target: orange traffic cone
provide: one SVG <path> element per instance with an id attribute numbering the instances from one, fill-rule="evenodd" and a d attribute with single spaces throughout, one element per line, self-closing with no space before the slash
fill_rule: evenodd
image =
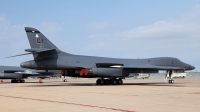
<path id="1" fill-rule="evenodd" d="M 40 78 L 39 83 L 43 83 L 42 78 L 41 80 Z"/>

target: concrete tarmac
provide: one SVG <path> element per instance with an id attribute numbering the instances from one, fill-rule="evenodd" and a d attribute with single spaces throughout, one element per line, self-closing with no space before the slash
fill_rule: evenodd
<path id="1" fill-rule="evenodd" d="M 0 112 L 65 112 L 118 112 L 170 112 L 200 112 L 200 79 L 175 79 L 175 84 L 169 84 L 164 82 L 163 79 L 125 79 L 123 85 L 95 85 L 96 79 L 68 79 L 68 82 L 63 82 L 58 79 L 45 79 L 42 84 L 38 83 L 39 79 L 27 80 L 26 78 L 26 83 L 10 83 L 10 80 L 4 80 L 4 82 L 0 83 Z"/>

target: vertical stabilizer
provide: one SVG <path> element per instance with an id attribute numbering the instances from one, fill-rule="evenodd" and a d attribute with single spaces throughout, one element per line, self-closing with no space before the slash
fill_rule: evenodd
<path id="1" fill-rule="evenodd" d="M 27 49 L 24 51 L 31 52 L 33 55 L 34 59 L 38 59 L 51 58 L 57 58 L 57 54 L 60 50 L 50 41 L 38 30 L 34 28 L 29 27 L 25 27 L 25 30 L 31 47 L 31 49 Z"/>
<path id="2" fill-rule="evenodd" d="M 31 48 L 41 48 L 56 49 L 57 51 L 57 47 L 51 42 L 38 30 L 34 28 L 29 27 L 25 27 L 25 29 L 27 36 L 28 37 Z"/>

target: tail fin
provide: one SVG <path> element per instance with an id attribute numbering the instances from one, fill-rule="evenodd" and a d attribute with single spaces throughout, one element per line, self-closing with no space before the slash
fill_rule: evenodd
<path id="1" fill-rule="evenodd" d="M 57 50 L 58 48 L 51 42 L 38 30 L 34 28 L 29 27 L 25 27 L 25 29 L 27 36 L 28 37 L 31 48 L 42 48 L 47 49 L 45 48 L 49 49 L 53 49 Z"/>
<path id="2" fill-rule="evenodd" d="M 61 51 L 51 42 L 38 30 L 34 28 L 26 27 L 25 26 L 25 30 L 31 47 L 31 49 L 27 49 L 24 51 L 31 52 L 33 55 L 34 59 L 38 59 L 51 58 L 57 58 L 57 53 Z"/>
<path id="3" fill-rule="evenodd" d="M 34 59 L 38 59 L 51 58 L 57 58 L 57 54 L 63 51 L 61 51 L 51 42 L 38 30 L 34 28 L 29 27 L 25 27 L 25 30 L 31 47 L 31 49 L 26 49 L 24 50 L 31 53 L 22 54 L 8 57 L 5 58 L 7 58 L 19 56 L 31 54 L 33 54 Z"/>

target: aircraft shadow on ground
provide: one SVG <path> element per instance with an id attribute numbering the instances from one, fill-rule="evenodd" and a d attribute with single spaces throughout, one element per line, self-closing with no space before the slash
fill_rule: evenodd
<path id="1" fill-rule="evenodd" d="M 101 87 L 104 86 L 161 86 L 165 87 L 163 86 L 176 87 L 185 87 L 182 85 L 178 85 L 182 83 L 173 84 L 163 83 L 159 82 L 161 83 L 125 83 L 122 85 L 97 85 L 94 83 L 69 83 L 65 82 L 67 83 L 52 84 L 48 83 L 46 86 L 45 82 L 43 85 L 43 83 L 38 85 L 26 85 L 29 87 L 52 87 L 56 86 L 54 87 L 59 86 L 98 86 L 96 87 L 101 86 Z"/>

